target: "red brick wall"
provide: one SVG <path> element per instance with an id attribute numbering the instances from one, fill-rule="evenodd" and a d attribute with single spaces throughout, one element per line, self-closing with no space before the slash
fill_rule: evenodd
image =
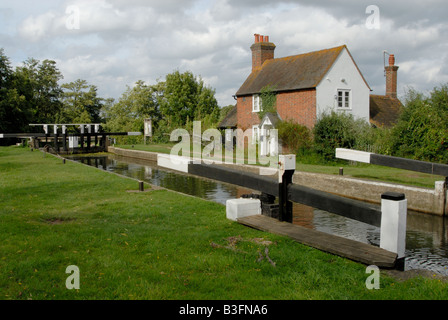
<path id="1" fill-rule="evenodd" d="M 316 120 L 316 89 L 310 89 L 308 90 L 304 90 L 281 93 L 277 95 L 277 111 L 280 116 L 283 120 L 292 120 L 306 126 L 311 129 L 313 128 Z"/>
<path id="2" fill-rule="evenodd" d="M 277 96 L 277 112 L 283 120 L 292 120 L 313 129 L 316 119 L 316 92 L 314 88 L 309 90 L 304 90 L 279 93 Z M 238 128 L 245 130 L 252 127 L 253 125 L 261 123 L 257 113 L 252 112 L 252 96 L 247 96 L 245 97 L 238 97 L 237 102 L 237 120 Z"/>
<path id="3" fill-rule="evenodd" d="M 247 96 L 243 97 L 237 97 L 237 126 L 244 131 L 249 128 L 252 128 L 253 125 L 261 123 L 257 113 L 252 112 L 252 96 Z"/>

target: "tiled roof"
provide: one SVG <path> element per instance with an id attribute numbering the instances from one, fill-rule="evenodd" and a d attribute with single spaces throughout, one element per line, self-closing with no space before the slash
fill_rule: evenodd
<path id="1" fill-rule="evenodd" d="M 342 51 L 346 49 L 350 56 L 347 47 L 344 45 L 338 47 L 292 56 L 282 58 L 278 58 L 265 61 L 261 68 L 254 70 L 249 76 L 237 92 L 236 96 L 249 95 L 259 93 L 261 89 L 269 85 L 273 87 L 276 92 L 314 88 L 318 85 L 326 74 Z"/>
<path id="2" fill-rule="evenodd" d="M 370 122 L 378 127 L 391 127 L 396 124 L 401 113 L 403 108 L 403 106 L 399 99 L 383 95 L 370 95 Z"/>
<path id="3" fill-rule="evenodd" d="M 237 106 L 235 105 L 227 114 L 222 121 L 218 124 L 218 128 L 230 128 L 237 127 Z"/>

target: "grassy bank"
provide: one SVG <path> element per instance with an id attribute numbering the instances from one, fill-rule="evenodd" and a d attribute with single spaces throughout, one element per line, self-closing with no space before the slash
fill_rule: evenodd
<path id="1" fill-rule="evenodd" d="M 299 157 L 297 157 L 297 162 L 296 167 L 298 171 L 336 175 L 339 175 L 339 168 L 343 166 L 344 172 L 344 176 L 379 181 L 401 184 L 405 185 L 429 188 L 433 189 L 436 181 L 444 181 L 444 177 L 399 169 L 362 163 L 351 164 L 347 161 L 341 160 L 339 162 L 326 164 L 310 164 Z M 169 153 L 174 144 L 143 144 L 141 145 L 117 145 L 117 147 L 128 149 L 165 153 Z"/>
<path id="2" fill-rule="evenodd" d="M 379 291 L 366 289 L 366 266 L 304 246 L 289 239 L 247 228 L 225 218 L 225 206 L 165 190 L 151 190 L 143 193 L 127 191 L 139 189 L 137 182 L 72 162 L 63 163 L 61 159 L 19 147 L 7 147 L 0 150 L 0 299 L 270 299 L 448 299 L 448 283 L 434 279 L 416 278 L 405 281 L 398 281 L 382 272 Z M 80 289 L 67 290 L 65 269 L 71 265 L 78 266 L 80 273 Z"/>

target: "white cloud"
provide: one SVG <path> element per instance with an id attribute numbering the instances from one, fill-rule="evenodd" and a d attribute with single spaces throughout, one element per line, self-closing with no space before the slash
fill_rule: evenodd
<path id="1" fill-rule="evenodd" d="M 306 0 L 298 1 L 238 0 L 121 0 L 19 1 L 6 0 L 1 14 L 9 13 L 8 19 L 0 21 L 0 39 L 5 39 L 5 53 L 14 52 L 12 60 L 25 56 L 40 59 L 54 59 L 65 76 L 64 81 L 71 81 L 81 78 L 98 87 L 100 94 L 117 98 L 123 93 L 126 87 L 141 79 L 149 83 L 153 83 L 176 69 L 189 70 L 203 78 L 207 84 L 215 88 L 220 105 L 234 103 L 232 96 L 250 72 L 251 66 L 250 46 L 253 42 L 253 33 L 267 34 L 277 47 L 275 54 L 280 57 L 346 44 L 375 93 L 384 92 L 383 59 L 383 50 L 394 53 L 399 67 L 399 86 L 403 87 L 411 84 L 418 89 L 432 88 L 447 79 L 447 21 L 448 7 L 439 0 L 421 2 L 400 0 L 392 2 L 382 0 L 376 1 L 381 13 L 380 30 L 370 30 L 365 27 L 366 16 L 365 9 L 371 3 L 366 0 L 317 1 Z M 79 29 L 68 29 L 66 23 L 70 16 L 65 12 L 68 6 L 79 7 Z"/>

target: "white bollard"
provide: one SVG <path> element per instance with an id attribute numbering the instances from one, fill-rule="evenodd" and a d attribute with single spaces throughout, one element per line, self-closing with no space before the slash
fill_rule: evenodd
<path id="1" fill-rule="evenodd" d="M 226 201 L 226 215 L 227 219 L 235 221 L 239 218 L 255 215 L 261 215 L 261 203 L 259 199 L 245 199 L 241 198 L 239 199 L 230 199 Z"/>
<path id="2" fill-rule="evenodd" d="M 397 259 L 403 261 L 405 257 L 406 237 L 407 204 L 407 200 L 404 194 L 391 192 L 387 192 L 381 195 L 381 207 L 382 215 L 381 220 L 380 243 L 380 247 L 391 252 L 397 253 Z"/>

